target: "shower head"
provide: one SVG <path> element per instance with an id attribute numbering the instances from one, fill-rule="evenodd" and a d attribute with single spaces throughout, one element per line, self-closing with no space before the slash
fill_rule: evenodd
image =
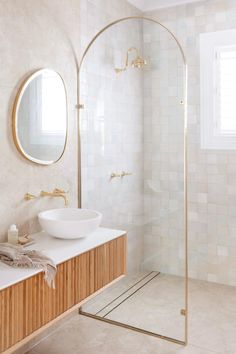
<path id="1" fill-rule="evenodd" d="M 126 55 L 126 59 L 125 66 L 122 68 L 115 68 L 116 73 L 120 73 L 127 70 L 127 69 L 129 65 L 129 54 L 131 51 L 135 51 L 136 53 L 136 58 L 132 60 L 130 65 L 134 68 L 143 69 L 146 64 L 147 64 L 146 60 L 140 57 L 138 49 L 136 47 L 132 47 L 130 48 L 129 48 Z"/>
<path id="2" fill-rule="evenodd" d="M 137 56 L 136 59 L 134 59 L 131 63 L 131 65 L 132 67 L 141 69 L 144 68 L 144 67 L 147 63 L 145 59 L 144 59 L 139 56 Z"/>

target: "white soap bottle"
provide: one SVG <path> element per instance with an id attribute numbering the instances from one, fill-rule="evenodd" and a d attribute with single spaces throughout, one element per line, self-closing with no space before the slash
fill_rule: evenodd
<path id="1" fill-rule="evenodd" d="M 18 244 L 18 230 L 16 226 L 17 225 L 12 224 L 14 225 L 11 225 L 8 231 L 8 243 L 14 244 Z"/>

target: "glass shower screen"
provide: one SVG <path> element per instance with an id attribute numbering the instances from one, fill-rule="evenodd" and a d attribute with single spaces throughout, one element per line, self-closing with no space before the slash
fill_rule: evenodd
<path id="1" fill-rule="evenodd" d="M 87 49 L 83 58 L 79 74 L 80 86 L 80 102 L 85 108 L 80 112 L 81 152 L 81 191 L 82 207 L 96 209 L 104 214 L 102 226 L 112 228 L 126 230 L 128 236 L 127 275 L 82 306 L 80 313 L 92 317 L 185 344 L 187 339 L 187 251 L 185 145 L 186 119 L 186 63 L 180 44 L 168 30 L 154 20 L 143 18 L 128 18 L 115 22 L 100 32 Z"/>

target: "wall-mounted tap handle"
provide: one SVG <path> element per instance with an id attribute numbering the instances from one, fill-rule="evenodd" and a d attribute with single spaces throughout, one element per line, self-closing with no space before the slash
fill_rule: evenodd
<path id="1" fill-rule="evenodd" d="M 55 188 L 53 192 L 56 193 L 69 193 L 69 191 L 65 191 L 57 188 Z"/>
<path id="2" fill-rule="evenodd" d="M 131 174 L 133 173 L 129 172 L 122 171 L 121 176 L 121 177 L 128 176 L 133 175 Z"/>
<path id="3" fill-rule="evenodd" d="M 127 172 L 123 171 L 120 173 L 112 173 L 110 177 L 111 179 L 116 178 L 123 178 L 124 176 L 128 176 L 133 174 L 131 172 Z"/>
<path id="4" fill-rule="evenodd" d="M 24 196 L 24 200 L 27 201 L 29 201 L 38 198 L 36 196 L 29 193 L 26 193 Z"/>
<path id="5" fill-rule="evenodd" d="M 110 177 L 111 179 L 115 178 L 119 178 L 123 176 L 119 173 L 112 173 Z"/>

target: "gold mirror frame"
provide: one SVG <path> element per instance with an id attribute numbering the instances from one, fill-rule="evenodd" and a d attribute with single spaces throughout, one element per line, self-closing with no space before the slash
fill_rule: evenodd
<path id="1" fill-rule="evenodd" d="M 35 71 L 24 80 L 20 87 L 16 96 L 13 108 L 12 117 L 12 129 L 13 139 L 16 147 L 22 157 L 33 163 L 45 166 L 51 165 L 57 163 L 61 159 L 64 154 L 67 145 L 68 137 L 68 100 L 65 82 L 61 75 L 56 71 L 52 69 L 47 68 L 43 68 Z M 66 130 L 64 146 L 60 155 L 55 161 L 46 161 L 40 160 L 29 155 L 23 148 L 19 139 L 17 131 L 18 117 L 18 112 L 21 101 L 24 94 L 29 84 L 38 76 L 46 70 L 51 71 L 58 75 L 63 85 L 65 93 L 66 111 Z"/>
<path id="2" fill-rule="evenodd" d="M 86 313 L 84 313 L 80 307 L 79 313 L 86 316 L 94 318 L 98 320 L 110 323 L 114 325 L 130 329 L 138 332 L 156 337 L 185 346 L 188 344 L 188 317 L 189 313 L 188 306 L 188 291 L 189 287 L 188 280 L 188 220 L 187 198 L 188 194 L 187 185 L 187 116 L 187 94 L 188 72 L 188 68 L 186 59 L 183 48 L 175 35 L 167 27 L 156 20 L 143 16 L 128 16 L 130 17 L 125 17 L 112 22 L 99 31 L 93 38 L 87 46 L 82 56 L 78 71 L 77 82 L 77 86 L 78 130 L 78 164 L 81 165 L 81 153 L 80 130 L 80 110 L 84 108 L 83 102 L 80 101 L 80 80 L 81 68 L 88 51 L 99 36 L 108 29 L 113 26 L 124 21 L 137 19 L 138 20 L 146 20 L 154 23 L 160 26 L 170 34 L 175 41 L 182 55 L 184 68 L 184 99 L 182 103 L 184 106 L 184 206 L 185 244 L 185 248 L 184 252 L 185 256 L 185 308 L 181 310 L 181 315 L 185 316 L 185 322 L 184 339 L 183 341 L 161 335 L 138 328 L 127 325 L 123 323 L 110 320 Z M 79 167 L 78 172 L 78 207 L 81 208 L 81 170 Z"/>

